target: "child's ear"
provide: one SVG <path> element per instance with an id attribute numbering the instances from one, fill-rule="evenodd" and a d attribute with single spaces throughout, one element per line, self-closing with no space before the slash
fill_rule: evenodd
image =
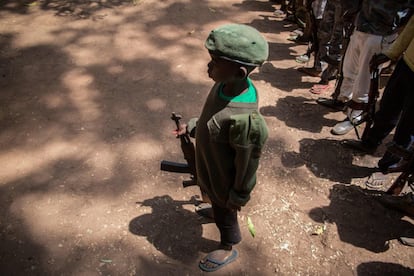
<path id="1" fill-rule="evenodd" d="M 238 77 L 241 79 L 243 79 L 247 77 L 248 76 L 248 72 L 247 68 L 243 67 L 245 66 L 240 66 L 238 72 Z"/>

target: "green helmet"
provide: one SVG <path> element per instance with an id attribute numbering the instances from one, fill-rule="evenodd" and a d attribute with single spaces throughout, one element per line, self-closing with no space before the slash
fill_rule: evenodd
<path id="1" fill-rule="evenodd" d="M 212 53 L 229 60 L 243 64 L 253 66 L 260 66 L 268 57 L 268 43 L 258 31 L 253 27 L 241 24 L 226 24 L 211 31 L 205 43 L 205 47 Z"/>

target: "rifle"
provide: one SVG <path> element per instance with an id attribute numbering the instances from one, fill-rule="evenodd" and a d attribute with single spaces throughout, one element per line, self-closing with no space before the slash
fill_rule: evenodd
<path id="1" fill-rule="evenodd" d="M 374 118 L 376 111 L 376 103 L 379 97 L 379 71 L 378 67 L 377 67 L 372 70 L 371 74 L 370 89 L 368 95 L 368 103 L 365 110 L 366 112 L 366 122 L 364 130 L 361 138 L 362 140 L 366 139 L 372 124 L 374 120 Z M 374 59 L 375 57 L 377 55 L 374 55 Z"/>
<path id="2" fill-rule="evenodd" d="M 360 137 L 356 124 L 353 124 L 357 138 L 362 140 L 366 139 L 372 125 L 376 111 L 376 103 L 378 99 L 379 95 L 379 71 L 378 66 L 371 71 L 370 85 L 370 89 L 368 95 L 368 102 L 364 107 L 364 112 L 363 116 L 365 116 L 365 127 L 362 136 Z M 375 54 L 373 58 L 375 58 Z"/>
<path id="3" fill-rule="evenodd" d="M 196 177 L 197 178 L 195 163 L 195 150 L 194 145 L 191 141 L 188 133 L 184 134 L 180 134 L 175 138 L 180 138 L 182 153 L 183 151 L 184 158 L 187 162 L 186 164 L 184 163 L 175 162 L 163 160 L 162 159 L 160 169 L 163 171 L 178 173 L 190 173 L 190 180 L 184 180 L 182 183 L 184 188 L 185 187 L 197 185 Z M 177 115 L 173 112 L 170 118 L 176 123 L 177 131 L 181 129 L 180 119 L 182 119 L 182 115 Z"/>
<path id="4" fill-rule="evenodd" d="M 414 184 L 414 145 L 411 145 L 410 149 L 406 149 L 393 143 L 387 150 L 393 154 L 401 158 L 401 159 L 396 168 L 389 170 L 389 172 L 401 172 L 401 173 L 391 186 L 386 192 L 388 194 L 395 195 L 399 195 L 404 188 L 406 183 L 413 188 Z"/>

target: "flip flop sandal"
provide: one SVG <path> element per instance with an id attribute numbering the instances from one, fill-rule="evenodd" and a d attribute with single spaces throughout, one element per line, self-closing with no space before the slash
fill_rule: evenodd
<path id="1" fill-rule="evenodd" d="M 375 172 L 368 178 L 365 184 L 367 188 L 375 190 L 381 190 L 388 181 L 388 175 L 386 175 L 380 172 Z"/>
<path id="2" fill-rule="evenodd" d="M 210 203 L 203 202 L 195 206 L 195 210 L 197 214 L 203 217 L 210 219 L 214 219 L 214 215 L 212 207 Z"/>
<path id="3" fill-rule="evenodd" d="M 233 249 L 231 255 L 227 257 L 224 261 L 220 261 L 214 258 L 214 253 L 219 250 L 211 252 L 204 258 L 199 262 L 199 268 L 204 271 L 208 272 L 212 272 L 217 270 L 221 268 L 234 261 L 238 257 L 238 253 L 237 250 Z M 208 263 L 209 264 L 211 265 L 209 267 Z"/>

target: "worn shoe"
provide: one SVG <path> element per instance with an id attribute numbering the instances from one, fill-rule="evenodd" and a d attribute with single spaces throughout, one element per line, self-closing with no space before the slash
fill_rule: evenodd
<path id="1" fill-rule="evenodd" d="M 308 55 L 304 54 L 304 55 L 299 56 L 295 58 L 295 61 L 299 63 L 305 63 L 309 62 L 310 58 Z"/>
<path id="2" fill-rule="evenodd" d="M 339 101 L 335 99 L 329 98 L 325 98 L 321 97 L 316 100 L 317 103 L 326 107 L 331 108 L 338 111 L 344 111 L 346 107 L 346 103 Z"/>
<path id="3" fill-rule="evenodd" d="M 377 146 L 374 145 L 374 146 L 364 141 L 354 140 L 344 140 L 342 143 L 344 146 L 363 153 L 372 154 L 376 151 L 377 147 Z"/>
<path id="4" fill-rule="evenodd" d="M 406 237 L 401 237 L 398 239 L 401 244 L 408 246 L 414 247 L 414 238 Z"/>
<path id="5" fill-rule="evenodd" d="M 354 127 L 352 124 L 349 120 L 350 119 L 347 119 L 343 121 L 339 123 L 338 123 L 332 128 L 331 133 L 335 135 L 344 135 L 346 134 L 354 128 Z"/>
<path id="6" fill-rule="evenodd" d="M 402 212 L 410 216 L 414 217 L 414 197 L 412 193 L 409 193 L 402 196 L 395 196 L 387 194 L 385 194 L 380 197 L 378 197 L 379 202 L 385 206 L 389 208 L 397 210 Z"/>
<path id="7" fill-rule="evenodd" d="M 364 110 L 359 110 L 348 108 L 347 111 L 347 119 L 335 125 L 331 132 L 332 134 L 337 135 L 343 135 L 347 133 L 353 129 L 354 127 L 359 125 L 363 123 L 366 119 L 366 114 L 362 111 Z"/>
<path id="8" fill-rule="evenodd" d="M 363 110 L 348 108 L 346 113 L 348 118 L 354 125 L 358 125 L 362 123 L 366 120 L 366 114 Z"/>

